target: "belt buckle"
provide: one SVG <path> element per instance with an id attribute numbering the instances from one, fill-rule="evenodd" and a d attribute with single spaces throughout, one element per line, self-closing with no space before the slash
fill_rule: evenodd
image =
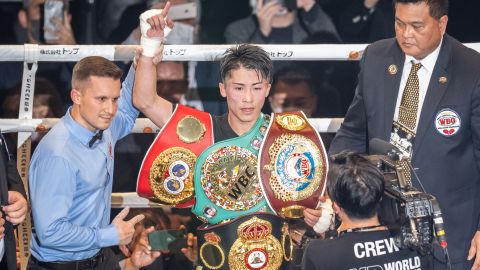
<path id="1" fill-rule="evenodd" d="M 77 268 L 80 269 L 92 269 L 94 267 L 92 261 L 94 259 L 86 259 L 88 260 L 81 261 L 77 263 Z"/>
<path id="2" fill-rule="evenodd" d="M 79 269 L 92 269 L 96 267 L 102 262 L 103 262 L 104 256 L 104 255 L 101 249 L 94 257 L 81 261 L 77 263 Z"/>

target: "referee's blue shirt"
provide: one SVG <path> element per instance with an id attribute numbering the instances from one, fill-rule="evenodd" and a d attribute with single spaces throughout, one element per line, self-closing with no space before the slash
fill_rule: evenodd
<path id="1" fill-rule="evenodd" d="M 116 141 L 129 134 L 139 113 L 133 106 L 132 101 L 133 82 L 135 74 L 134 69 L 130 68 L 128 75 L 123 83 L 117 112 L 109 128 L 103 132 L 103 140 L 95 142 L 91 149 L 88 144 L 95 132 L 90 131 L 74 121 L 70 114 L 71 108 L 40 142 L 33 155 L 29 173 L 30 196 L 34 225 L 30 246 L 32 255 L 38 260 L 47 262 L 54 261 L 68 261 L 85 259 L 94 256 L 101 248 L 119 244 L 118 234 L 114 225 L 110 224 L 110 217 L 112 182 L 114 163 L 114 148 Z"/>

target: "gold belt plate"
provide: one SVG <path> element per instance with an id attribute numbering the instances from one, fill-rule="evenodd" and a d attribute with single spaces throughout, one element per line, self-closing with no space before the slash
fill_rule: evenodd
<path id="1" fill-rule="evenodd" d="M 226 210 L 238 211 L 247 210 L 257 205 L 263 198 L 261 187 L 257 175 L 257 157 L 250 150 L 237 146 L 225 146 L 209 154 L 202 167 L 201 180 L 201 184 L 206 196 L 216 205 Z"/>
<path id="2" fill-rule="evenodd" d="M 318 189 L 325 174 L 322 155 L 316 144 L 310 139 L 302 135 L 285 133 L 275 139 L 269 149 L 270 162 L 265 168 L 271 170 L 271 176 L 269 180 L 270 185 L 276 198 L 283 201 L 300 201 L 309 197 Z"/>
<path id="3" fill-rule="evenodd" d="M 171 204 L 176 204 L 185 202 L 192 198 L 194 191 L 193 183 L 194 169 L 195 162 L 197 157 L 193 152 L 188 149 L 181 147 L 172 147 L 161 152 L 154 161 L 150 170 L 149 178 L 152 191 L 157 199 L 164 203 Z"/>
<path id="4" fill-rule="evenodd" d="M 272 226 L 270 222 L 256 217 L 254 217 L 242 223 L 237 230 L 238 239 L 233 244 L 229 252 L 228 261 L 230 269 L 239 270 L 254 270 L 258 269 L 271 270 L 279 269 L 283 261 L 283 249 L 279 240 L 272 235 Z"/>

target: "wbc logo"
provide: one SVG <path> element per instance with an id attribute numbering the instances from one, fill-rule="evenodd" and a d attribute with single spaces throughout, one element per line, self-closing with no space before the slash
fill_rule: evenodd
<path id="1" fill-rule="evenodd" d="M 438 132 L 442 135 L 448 137 L 455 135 L 460 130 L 461 126 L 461 119 L 458 113 L 448 108 L 446 108 L 437 113 L 436 117 L 435 118 L 435 126 Z"/>

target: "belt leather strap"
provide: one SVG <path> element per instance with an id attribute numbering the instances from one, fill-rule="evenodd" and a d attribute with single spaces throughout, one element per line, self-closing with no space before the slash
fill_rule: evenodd
<path id="1" fill-rule="evenodd" d="M 199 257 L 198 262 L 205 269 L 234 269 L 238 270 L 261 269 L 279 269 L 286 266 L 292 258 L 293 245 L 288 230 L 288 225 L 282 218 L 270 213 L 251 213 L 240 216 L 230 222 L 214 225 L 203 225 L 197 228 L 197 235 L 199 250 Z"/>
<path id="2" fill-rule="evenodd" d="M 160 131 L 147 152 L 143 161 L 137 180 L 137 192 L 139 196 L 147 198 L 155 202 L 182 208 L 190 207 L 194 204 L 195 198 L 193 183 L 194 168 L 197 157 L 204 149 L 213 143 L 213 137 L 212 120 L 210 114 L 185 106 L 178 104 L 170 118 Z"/>
<path id="3" fill-rule="evenodd" d="M 309 122 L 303 112 L 299 112 L 277 113 L 273 115 L 260 151 L 259 158 L 258 174 L 264 195 L 271 209 L 280 216 L 290 218 L 302 218 L 304 208 L 317 208 L 319 201 L 319 197 L 325 193 L 328 164 L 328 160 L 322 140 L 317 132 Z"/>
<path id="4" fill-rule="evenodd" d="M 90 258 L 82 260 L 75 261 L 55 262 L 44 262 L 37 260 L 32 254 L 30 257 L 31 262 L 35 265 L 37 265 L 50 270 L 70 270 L 95 269 L 106 260 L 104 251 L 100 250 L 96 255 Z"/>

